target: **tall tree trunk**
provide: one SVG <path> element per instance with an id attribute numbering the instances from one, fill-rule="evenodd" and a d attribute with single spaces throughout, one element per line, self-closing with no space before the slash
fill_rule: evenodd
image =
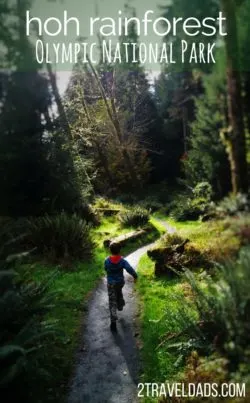
<path id="1" fill-rule="evenodd" d="M 70 142 L 72 139 L 72 135 L 70 126 L 67 117 L 63 103 L 59 92 L 56 80 L 56 77 L 52 69 L 51 64 L 47 63 L 46 64 L 46 65 L 51 84 L 52 89 L 56 104 L 58 109 L 59 117 L 62 129 L 63 129 L 67 137 L 67 141 Z M 84 168 L 84 164 L 82 161 L 82 166 L 85 177 L 92 192 L 94 192 L 94 190 L 88 173 L 85 167 Z M 79 151 L 78 154 L 80 158 L 81 158 L 79 154 Z"/>
<path id="2" fill-rule="evenodd" d="M 109 183 L 110 187 L 111 194 L 114 189 L 115 189 L 115 181 L 113 177 L 109 168 L 108 162 L 106 157 L 103 151 L 103 149 L 101 145 L 98 141 L 94 141 L 95 146 L 98 154 L 99 159 L 102 165 Z"/>
<path id="3" fill-rule="evenodd" d="M 244 89 L 245 95 L 244 99 L 245 107 L 245 113 L 247 120 L 247 129 L 250 134 L 250 71 L 246 71 L 244 75 Z"/>
<path id="4" fill-rule="evenodd" d="M 241 80 L 239 69 L 238 60 L 239 53 L 238 50 L 238 39 L 236 15 L 236 7 L 235 0 L 221 0 L 222 7 L 227 23 L 227 32 L 228 34 L 225 39 L 227 58 L 227 76 L 228 98 L 228 106 L 230 129 L 227 136 L 229 160 L 230 160 L 232 188 L 234 193 L 242 192 L 246 192 L 248 187 L 247 163 L 246 158 L 246 145 L 244 125 Z"/>
<path id="5" fill-rule="evenodd" d="M 110 105 L 101 82 L 94 67 L 89 58 L 88 57 L 88 61 L 92 71 L 96 80 L 101 93 L 102 98 L 104 102 L 108 116 L 113 126 L 116 135 L 120 145 L 122 154 L 125 162 L 127 166 L 131 181 L 132 186 L 133 184 L 136 188 L 140 187 L 140 181 L 139 181 L 135 170 L 129 154 L 124 146 L 121 126 L 119 121 L 115 104 L 113 96 L 111 99 L 111 107 Z"/>
<path id="6" fill-rule="evenodd" d="M 70 141 L 72 139 L 70 125 L 69 125 L 65 110 L 58 88 L 56 80 L 56 76 L 53 72 L 51 64 L 46 62 L 46 67 L 51 85 L 52 91 L 58 111 L 60 123 L 62 128 L 67 136 L 67 139 Z M 37 30 L 37 36 L 39 36 L 39 39 L 43 41 L 43 37 L 40 37 Z"/>
<path id="7" fill-rule="evenodd" d="M 93 139 L 93 143 L 97 151 L 99 159 L 101 163 L 102 164 L 111 189 L 115 188 L 114 183 L 114 179 L 109 168 L 107 159 L 103 151 L 102 145 L 100 144 L 99 139 L 95 140 L 96 139 Z M 96 128 L 94 123 L 93 123 L 89 114 L 88 110 L 84 96 L 82 89 L 81 90 L 81 97 L 83 109 L 89 125 L 94 131 L 98 131 L 98 128 Z"/>
<path id="8" fill-rule="evenodd" d="M 52 70 L 51 64 L 47 63 L 46 64 L 46 65 L 53 93 L 54 97 L 57 107 L 59 115 L 61 126 L 67 136 L 68 140 L 71 140 L 72 136 L 71 135 L 71 131 L 66 114 L 61 98 L 59 91 L 57 86 L 56 77 Z"/>
<path id="9" fill-rule="evenodd" d="M 117 114 L 114 98 L 112 96 L 111 99 L 111 106 L 113 114 L 114 124 L 117 134 L 118 132 L 118 137 L 120 140 L 121 148 L 123 157 L 128 169 L 130 176 L 132 185 L 134 183 L 136 188 L 137 187 L 141 185 L 140 184 L 138 180 L 137 175 L 134 169 L 134 167 L 129 154 L 124 146 L 122 138 L 122 133 L 119 120 Z"/>

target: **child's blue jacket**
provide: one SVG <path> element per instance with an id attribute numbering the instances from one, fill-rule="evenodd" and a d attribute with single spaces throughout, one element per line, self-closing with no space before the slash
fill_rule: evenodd
<path id="1" fill-rule="evenodd" d="M 131 275 L 135 278 L 137 278 L 137 274 L 135 271 L 128 262 L 128 261 L 121 256 L 110 256 L 105 259 L 104 267 L 107 273 L 107 278 L 108 284 L 112 285 L 115 284 L 124 284 L 124 278 L 123 269 L 124 269 Z"/>

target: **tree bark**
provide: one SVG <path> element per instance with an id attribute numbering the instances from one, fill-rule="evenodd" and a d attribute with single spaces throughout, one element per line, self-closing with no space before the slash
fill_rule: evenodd
<path id="1" fill-rule="evenodd" d="M 98 138 L 97 140 L 94 139 L 92 140 L 98 154 L 99 159 L 101 163 L 102 164 L 108 180 L 111 189 L 115 188 L 114 182 L 115 182 L 108 165 L 107 159 L 104 153 L 101 145 Z M 82 89 L 81 92 L 81 96 L 83 108 L 87 119 L 88 124 L 90 125 L 92 129 L 98 132 L 98 130 L 95 126 L 90 117 Z"/>
<path id="2" fill-rule="evenodd" d="M 61 124 L 62 129 L 66 135 L 67 141 L 69 144 L 72 140 L 72 135 L 70 126 L 67 117 L 63 103 L 59 92 L 56 80 L 56 76 L 53 72 L 52 67 L 50 63 L 46 63 L 46 65 L 51 85 L 52 89 L 52 91 L 57 107 L 59 115 L 59 119 Z M 93 193 L 94 193 L 94 191 L 90 178 L 86 169 L 83 163 L 82 162 L 83 171 L 89 186 Z"/>
<path id="3" fill-rule="evenodd" d="M 104 102 L 107 112 L 109 118 L 113 126 L 116 135 L 120 145 L 122 154 L 125 162 L 127 166 L 131 181 L 132 186 L 138 188 L 140 185 L 138 178 L 129 154 L 125 148 L 124 148 L 122 132 L 121 126 L 119 121 L 115 104 L 113 96 L 111 100 L 110 105 L 109 103 L 103 87 L 101 82 L 94 67 L 89 58 L 88 57 L 88 62 L 96 80 L 101 93 L 102 98 Z"/>
<path id="4" fill-rule="evenodd" d="M 238 39 L 236 15 L 236 7 L 235 0 L 221 0 L 222 9 L 227 20 L 227 36 L 225 36 L 225 41 L 227 57 L 227 77 L 228 99 L 228 108 L 230 129 L 227 134 L 227 141 L 228 145 L 227 149 L 230 163 L 232 188 L 234 193 L 242 192 L 246 192 L 248 187 L 247 163 L 246 158 L 246 145 L 244 124 L 241 79 L 238 62 L 239 57 L 238 44 Z"/>
<path id="5" fill-rule="evenodd" d="M 46 64 L 46 65 L 53 93 L 54 97 L 57 107 L 62 128 L 65 132 L 69 141 L 72 138 L 71 133 L 70 127 L 68 122 L 66 114 L 57 85 L 56 81 L 56 77 L 52 70 L 51 64 L 47 63 Z"/>
<path id="6" fill-rule="evenodd" d="M 94 142 L 98 155 L 99 159 L 102 165 L 109 183 L 109 184 L 111 188 L 110 190 L 112 194 L 112 192 L 115 188 L 115 182 L 113 177 L 110 171 L 108 164 L 107 159 L 104 153 L 103 152 L 102 146 L 99 144 L 98 140 Z"/>
<path id="7" fill-rule="evenodd" d="M 244 107 L 245 111 L 247 125 L 247 129 L 250 134 L 250 71 L 246 71 L 244 75 L 244 90 L 245 94 L 244 98 L 245 108 Z"/>
<path id="8" fill-rule="evenodd" d="M 146 229 L 136 230 L 132 232 L 126 233 L 128 234 L 120 235 L 119 237 L 112 239 L 108 239 L 104 240 L 103 244 L 105 248 L 110 247 L 108 246 L 112 243 L 120 244 L 118 245 L 123 246 L 127 244 L 127 243 L 137 239 L 147 234 L 147 232 L 151 230 L 150 228 L 148 229 Z"/>
<path id="9" fill-rule="evenodd" d="M 119 120 L 117 114 L 114 98 L 112 96 L 111 99 L 111 105 L 113 114 L 114 124 L 115 127 L 119 137 L 122 151 L 122 154 L 128 169 L 132 183 L 135 183 L 136 187 L 140 186 L 137 176 L 130 158 L 129 154 L 125 148 L 124 148 L 122 140 L 122 132 L 120 126 Z"/>

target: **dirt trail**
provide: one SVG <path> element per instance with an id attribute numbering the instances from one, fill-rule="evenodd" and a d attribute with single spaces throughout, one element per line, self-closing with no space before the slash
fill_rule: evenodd
<path id="1" fill-rule="evenodd" d="M 106 280 L 104 277 L 89 302 L 88 313 L 84 325 L 84 332 L 83 336 L 84 350 L 79 353 L 75 373 L 71 387 L 68 403 L 86 403 L 90 402 L 97 403 L 132 403 L 136 402 L 139 367 L 139 358 L 137 354 L 136 341 L 134 325 L 136 310 L 136 301 L 135 294 L 133 290 L 133 278 L 126 274 L 126 284 L 123 289 L 126 305 L 123 312 L 118 312 L 119 316 L 117 324 L 118 332 L 114 335 L 109 328 L 109 316 L 107 290 Z M 139 249 L 127 257 L 131 265 L 136 268 L 141 257 L 148 249 L 152 245 L 148 245 Z"/>
<path id="2" fill-rule="evenodd" d="M 110 322 L 109 317 L 108 300 L 106 278 L 102 279 L 99 286 L 93 294 L 88 305 L 88 312 L 84 324 L 82 345 L 83 343 L 84 347 L 78 354 L 75 372 L 69 394 L 68 403 L 133 403 L 137 402 L 137 389 L 139 369 L 139 359 L 136 344 L 136 337 L 134 325 L 137 307 L 136 306 L 136 297 L 133 288 L 133 278 L 125 272 L 126 283 L 123 290 L 126 305 L 123 312 L 118 312 L 118 320 L 117 324 L 118 332 L 115 334 L 111 333 L 109 326 Z M 126 258 L 135 269 L 136 269 L 140 259 L 153 244 L 150 244 L 139 249 Z M 173 233 L 175 230 L 163 220 L 158 219 L 168 232 Z"/>
<path id="3" fill-rule="evenodd" d="M 161 219 L 157 218 L 154 219 L 157 221 L 165 228 L 166 232 L 170 233 L 168 234 L 172 234 L 176 233 L 176 229 L 169 224 L 167 224 L 169 223 Z"/>

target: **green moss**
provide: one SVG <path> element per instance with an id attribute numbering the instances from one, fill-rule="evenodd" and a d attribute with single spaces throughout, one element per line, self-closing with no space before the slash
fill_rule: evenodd
<path id="1" fill-rule="evenodd" d="M 219 261 L 223 258 L 231 258 L 236 254 L 240 247 L 240 242 L 238 238 L 230 227 L 225 225 L 225 221 L 221 220 L 217 220 L 205 222 L 195 221 L 177 222 L 163 215 L 157 215 L 160 219 L 166 221 L 178 231 L 178 235 L 184 238 L 188 238 L 196 249 L 204 253 L 213 260 L 217 260 Z"/>
<path id="2" fill-rule="evenodd" d="M 166 230 L 163 224 L 160 223 L 155 217 L 151 217 L 150 219 L 150 223 L 156 228 L 160 235 L 165 233 L 166 231 Z"/>
<path id="3" fill-rule="evenodd" d="M 159 383 L 167 381 L 179 381 L 181 375 L 184 369 L 183 364 L 178 361 L 179 354 L 177 350 L 168 350 L 166 340 L 167 337 L 181 332 L 186 324 L 178 317 L 183 309 L 183 298 L 187 297 L 189 303 L 184 306 L 190 317 L 196 317 L 197 312 L 192 302 L 192 294 L 188 285 L 183 279 L 168 280 L 163 278 L 156 278 L 154 275 L 154 263 L 145 255 L 139 262 L 138 271 L 140 275 L 136 286 L 139 293 L 140 301 L 141 339 L 142 348 L 141 353 L 143 364 L 142 382 Z M 239 250 L 239 241 L 230 228 L 222 221 L 201 222 L 195 221 L 180 223 L 174 221 L 163 215 L 156 214 L 151 222 L 154 222 L 156 217 L 166 221 L 171 225 L 176 228 L 179 236 L 190 239 L 194 247 L 203 253 L 207 253 L 215 261 L 226 258 Z M 156 220 L 156 224 L 161 231 L 164 227 Z M 151 402 L 156 400 L 146 398 L 145 402 Z M 182 336 L 184 342 L 186 336 Z"/>
<path id="4" fill-rule="evenodd" d="M 154 275 L 154 263 L 145 255 L 139 262 L 138 272 L 140 276 L 136 287 L 140 296 L 140 307 L 141 331 L 142 347 L 141 352 L 143 363 L 143 367 L 142 382 L 163 382 L 167 380 L 173 380 L 178 376 L 181 366 L 175 366 L 179 354 L 168 351 L 166 345 L 163 341 L 167 334 L 172 334 L 181 331 L 178 321 L 174 322 L 171 314 L 171 320 L 168 316 L 169 310 L 173 314 L 178 314 L 181 302 L 179 298 L 183 293 L 183 283 L 178 279 L 173 280 L 157 279 Z"/>
<path id="5" fill-rule="evenodd" d="M 34 401 L 41 402 L 63 402 L 67 385 L 70 378 L 74 362 L 74 357 L 76 349 L 80 341 L 81 324 L 83 315 L 86 308 L 86 301 L 89 294 L 95 287 L 99 279 L 103 274 L 103 262 L 105 255 L 104 251 L 97 249 L 93 260 L 89 262 L 78 263 L 74 271 L 66 272 L 60 268 L 45 266 L 41 264 L 36 264 L 25 268 L 30 270 L 30 274 L 33 279 L 37 281 L 45 280 L 48 276 L 55 275 L 50 287 L 50 290 L 54 296 L 50 313 L 43 320 L 56 321 L 57 325 L 58 334 L 48 339 L 45 346 L 41 351 L 41 356 L 37 358 L 37 364 L 42 363 L 43 368 L 48 372 L 48 376 L 44 376 L 32 392 Z"/>

